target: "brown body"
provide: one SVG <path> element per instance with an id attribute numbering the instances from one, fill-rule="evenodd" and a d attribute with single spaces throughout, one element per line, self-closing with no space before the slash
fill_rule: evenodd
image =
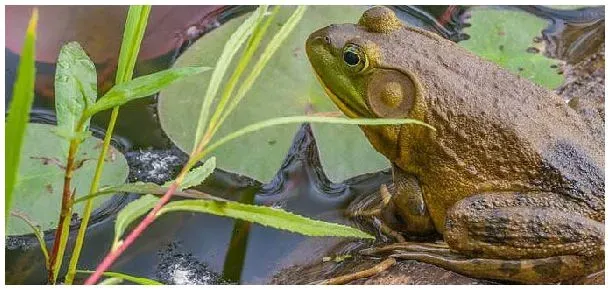
<path id="1" fill-rule="evenodd" d="M 451 249 L 431 250 L 424 254 L 410 246 L 394 251 L 405 257 L 430 262 L 473 276 L 533 283 L 559 282 L 603 270 L 604 248 L 604 163 L 603 140 L 596 140 L 578 114 L 567 106 L 561 98 L 542 88 L 468 52 L 454 43 L 422 30 L 402 26 L 389 9 L 378 7 L 366 11 L 358 25 L 346 24 L 329 26 L 312 34 L 307 43 L 307 51 L 316 73 L 334 102 L 350 117 L 401 117 L 419 119 L 435 127 L 436 131 L 420 126 L 409 125 L 362 128 L 374 148 L 394 163 L 394 188 L 391 209 L 397 211 L 407 225 L 398 228 L 410 234 L 427 234 L 434 231 L 441 233 Z M 470 264 L 463 261 L 465 256 L 473 260 Z"/>

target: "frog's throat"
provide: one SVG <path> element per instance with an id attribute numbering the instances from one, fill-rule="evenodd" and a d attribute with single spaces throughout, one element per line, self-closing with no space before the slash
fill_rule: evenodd
<path id="1" fill-rule="evenodd" d="M 342 101 L 338 98 L 336 94 L 331 91 L 325 84 L 323 80 L 321 78 L 316 72 L 315 75 L 321 85 L 326 93 L 340 110 L 348 117 L 351 118 L 356 118 L 360 117 L 357 113 L 352 110 Z"/>

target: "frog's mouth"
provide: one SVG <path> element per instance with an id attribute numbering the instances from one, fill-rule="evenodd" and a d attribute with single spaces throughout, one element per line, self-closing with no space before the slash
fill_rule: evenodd
<path id="1" fill-rule="evenodd" d="M 341 100 L 324 82 L 317 72 L 314 73 L 319 82 L 322 86 L 325 92 L 335 104 L 347 117 L 352 118 L 358 118 L 359 116 L 358 114 L 347 106 L 346 103 Z"/>

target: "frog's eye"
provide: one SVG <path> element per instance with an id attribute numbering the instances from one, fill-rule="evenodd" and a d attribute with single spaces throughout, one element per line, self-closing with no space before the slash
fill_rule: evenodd
<path id="1" fill-rule="evenodd" d="M 347 44 L 343 50 L 343 61 L 346 66 L 352 71 L 357 73 L 363 71 L 368 65 L 368 61 L 362 49 L 358 46 L 354 44 Z"/>

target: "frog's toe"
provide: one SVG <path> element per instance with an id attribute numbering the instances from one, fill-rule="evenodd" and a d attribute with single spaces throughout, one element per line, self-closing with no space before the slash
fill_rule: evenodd
<path id="1" fill-rule="evenodd" d="M 450 249 L 447 244 L 443 242 L 437 243 L 426 243 L 404 242 L 396 243 L 380 247 L 364 249 L 359 252 L 364 255 L 374 255 L 386 253 L 391 252 L 391 253 L 410 252 L 425 252 L 443 254 L 450 254 Z"/>

